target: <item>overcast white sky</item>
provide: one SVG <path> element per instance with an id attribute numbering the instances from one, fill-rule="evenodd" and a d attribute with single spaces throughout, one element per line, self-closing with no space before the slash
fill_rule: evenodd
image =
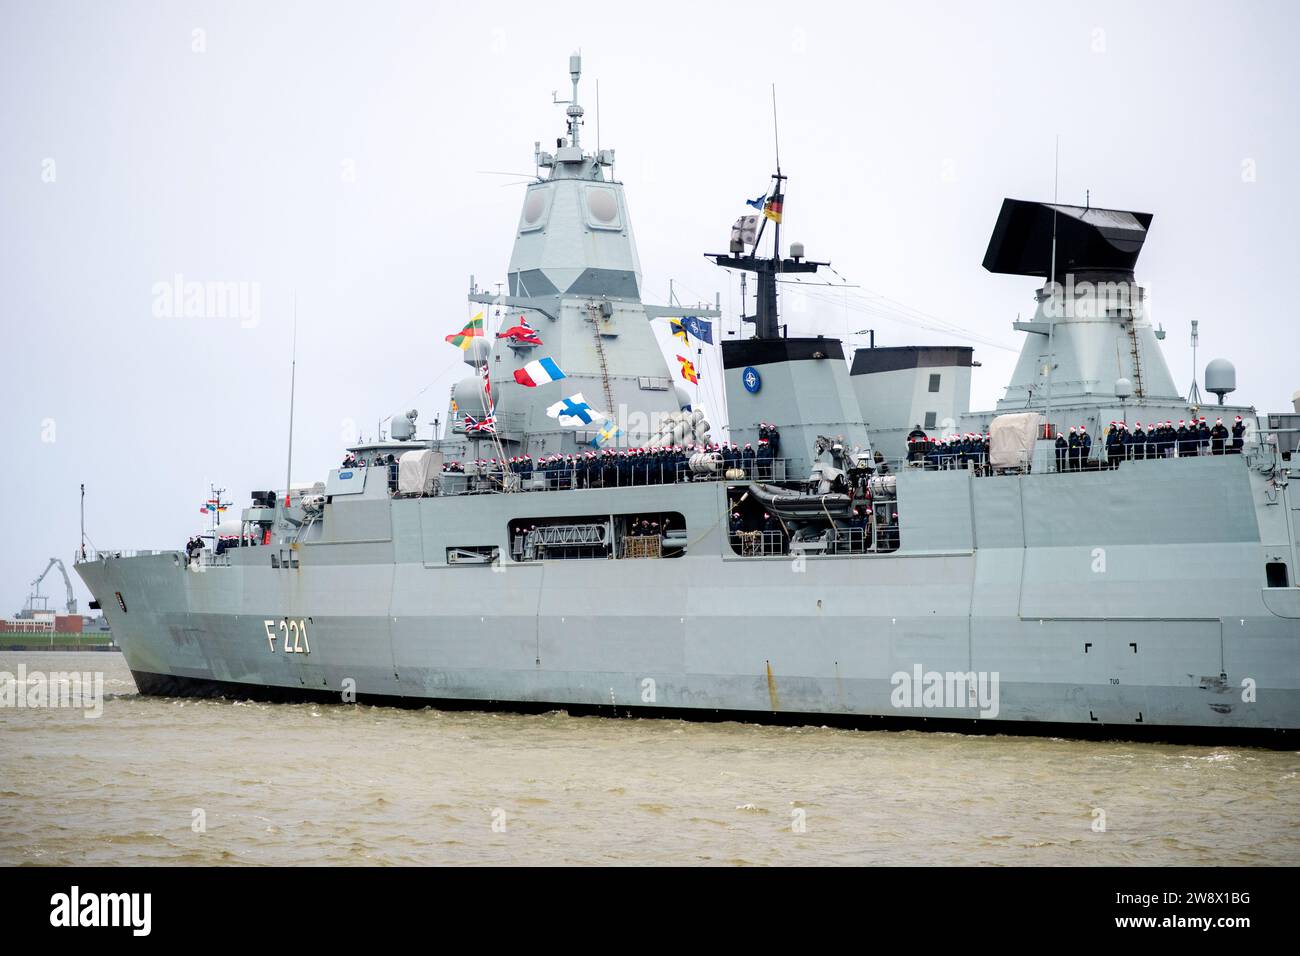
<path id="1" fill-rule="evenodd" d="M 99 548 L 179 547 L 199 526 L 209 481 L 228 487 L 240 506 L 251 489 L 283 484 L 292 296 L 296 289 L 300 319 L 295 481 L 322 478 L 357 430 L 410 405 L 430 421 L 465 368 L 442 338 L 465 318 L 469 274 L 485 285 L 503 278 L 523 188 L 480 170 L 531 171 L 533 142 L 553 143 L 563 123 L 550 91 L 567 89 L 567 54 L 582 47 L 588 145 L 595 140 L 594 82 L 600 80 L 603 146 L 615 148 L 636 229 L 647 301 L 666 301 L 670 277 L 681 292 L 739 305 L 733 284 L 700 254 L 724 248 L 729 225 L 766 183 L 771 166 L 770 83 L 778 87 L 788 235 L 865 289 L 966 328 L 977 336 L 973 407 L 992 407 L 1010 374 L 1021 340 L 1009 323 L 1032 310 L 1033 279 L 988 275 L 980 264 L 1002 197 L 1051 199 L 1054 135 L 1061 134 L 1061 199 L 1156 214 L 1137 277 L 1149 286 L 1176 382 L 1185 390 L 1190 376 L 1189 319 L 1201 319 L 1201 359 L 1226 356 L 1238 366 L 1238 402 L 1284 411 L 1299 383 L 1297 326 L 1286 284 L 1296 274 L 1300 92 L 1296 3 L 618 3 L 566 6 L 515 3 L 29 2 L 0 2 L 0 402 L 3 445 L 12 457 L 0 502 L 0 612 L 16 611 L 49 555 L 69 558 L 78 542 L 77 484 L 88 484 L 88 534 Z M 180 273 L 188 280 L 259 283 L 261 320 L 155 318 L 153 286 Z M 875 329 L 881 346 L 954 341 L 952 337 L 845 308 L 842 293 L 820 290 L 823 298 L 785 305 L 794 334 Z"/>

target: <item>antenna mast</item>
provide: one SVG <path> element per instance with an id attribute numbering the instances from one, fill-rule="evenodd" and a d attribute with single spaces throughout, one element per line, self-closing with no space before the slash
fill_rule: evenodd
<path id="1" fill-rule="evenodd" d="M 783 184 L 786 179 L 780 168 L 775 84 L 772 84 L 772 97 L 776 170 L 772 175 L 773 185 L 762 209 L 763 217 L 748 256 L 739 248 L 729 254 L 705 253 L 718 266 L 742 271 L 742 285 L 741 322 L 749 321 L 755 324 L 754 338 L 768 340 L 782 338 L 777 299 L 778 283 L 777 276 L 783 273 L 813 273 L 830 263 L 809 261 L 804 257 L 783 259 L 780 244 L 780 231 L 783 213 Z M 756 311 L 754 316 L 745 316 L 745 272 L 755 272 L 757 281 Z M 760 258 L 758 252 L 768 220 L 774 222 L 774 244 L 771 258 Z"/>
<path id="2" fill-rule="evenodd" d="M 578 86 L 582 71 L 580 50 L 570 56 L 570 72 L 572 87 L 571 99 L 567 101 L 558 101 L 557 94 L 553 92 L 553 103 L 557 105 L 567 105 L 566 113 L 569 136 L 569 145 L 574 148 L 579 148 L 579 130 L 584 112 L 583 108 L 578 104 Z"/>
<path id="3" fill-rule="evenodd" d="M 776 196 L 778 216 L 775 220 L 774 235 L 774 259 L 776 263 L 776 272 L 781 272 L 781 250 L 780 243 L 781 213 L 783 206 L 783 194 L 782 183 L 784 178 L 781 173 L 779 154 L 779 131 L 777 119 L 777 111 L 775 85 L 773 82 L 772 89 L 774 140 L 774 150 L 776 169 Z"/>
<path id="4" fill-rule="evenodd" d="M 227 489 L 223 488 L 217 489 L 215 485 L 210 483 L 210 494 L 209 505 L 212 518 L 212 542 L 213 552 L 215 556 L 218 540 L 217 530 L 221 512 L 230 504 L 222 500 L 222 496 Z"/>
<path id="5" fill-rule="evenodd" d="M 294 295 L 293 318 L 293 343 L 291 355 L 291 388 L 289 418 L 288 449 L 287 456 L 285 509 L 289 508 L 290 502 L 293 438 L 294 414 L 294 403 L 296 388 L 296 340 L 297 322 L 296 291 Z"/>
<path id="6" fill-rule="evenodd" d="M 1054 346 L 1054 337 L 1056 285 L 1055 273 L 1057 244 L 1057 226 L 1059 190 L 1059 132 L 1056 138 L 1054 165 L 1054 179 L 1052 241 L 1050 261 L 1050 271 L 1046 288 L 1049 293 L 1048 324 L 1049 328 L 1048 357 L 1045 408 L 1044 418 L 1051 427 L 1052 384 L 1055 363 Z"/>
<path id="7" fill-rule="evenodd" d="M 1189 405 L 1201 406 L 1202 400 L 1196 379 L 1197 367 L 1196 357 L 1198 342 L 1198 320 L 1191 320 L 1192 373 L 1192 378 L 1187 400 Z"/>
<path id="8" fill-rule="evenodd" d="M 780 174 L 779 147 L 779 132 L 777 120 L 777 114 L 775 85 L 773 82 L 772 87 L 774 133 L 775 156 L 777 173 Z"/>

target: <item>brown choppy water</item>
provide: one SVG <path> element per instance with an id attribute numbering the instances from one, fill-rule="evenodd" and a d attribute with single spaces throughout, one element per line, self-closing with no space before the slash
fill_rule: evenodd
<path id="1" fill-rule="evenodd" d="M 68 710 L 0 709 L 0 864 L 1071 864 L 1300 864 L 1300 754 L 1252 749 L 769 727 L 741 724 L 414 711 L 358 706 L 278 705 L 140 697 L 118 653 L 0 653 L 0 672 L 103 670 L 107 700 L 99 720 Z M 206 832 L 194 832 L 195 810 L 204 811 Z M 1097 808 L 1105 812 L 1105 832 L 1093 831 Z"/>

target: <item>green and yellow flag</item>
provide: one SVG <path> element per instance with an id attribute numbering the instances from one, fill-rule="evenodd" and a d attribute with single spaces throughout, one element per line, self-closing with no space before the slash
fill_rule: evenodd
<path id="1" fill-rule="evenodd" d="M 484 336 L 484 314 L 480 312 L 468 321 L 461 332 L 445 336 L 445 340 L 464 351 L 468 349 L 473 338 Z"/>

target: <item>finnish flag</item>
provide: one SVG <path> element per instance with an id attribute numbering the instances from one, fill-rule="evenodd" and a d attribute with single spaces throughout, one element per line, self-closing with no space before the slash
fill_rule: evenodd
<path id="1" fill-rule="evenodd" d="M 562 426 L 574 426 L 589 425 L 595 422 L 604 420 L 607 416 L 596 410 L 586 403 L 580 392 L 552 405 L 547 408 L 547 415 L 558 420 Z"/>

